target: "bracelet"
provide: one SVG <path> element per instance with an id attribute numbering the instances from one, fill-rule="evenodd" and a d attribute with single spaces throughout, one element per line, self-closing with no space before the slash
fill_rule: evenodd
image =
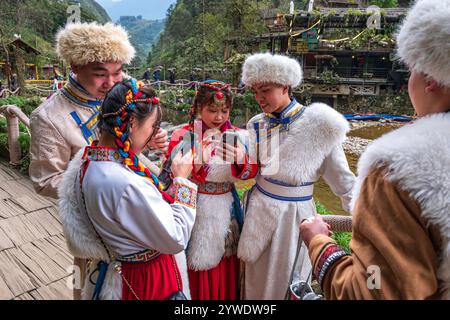
<path id="1" fill-rule="evenodd" d="M 341 258 L 350 255 L 341 248 L 335 244 L 333 244 L 325 248 L 323 253 L 320 257 L 317 265 L 314 271 L 314 273 L 320 286 L 322 287 L 323 282 L 325 275 L 326 277 L 327 272 L 334 264 L 336 262 Z"/>

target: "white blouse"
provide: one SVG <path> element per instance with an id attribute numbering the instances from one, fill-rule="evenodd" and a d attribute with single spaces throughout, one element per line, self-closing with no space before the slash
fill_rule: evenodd
<path id="1" fill-rule="evenodd" d="M 195 219 L 196 211 L 195 206 L 183 201 L 172 204 L 168 204 L 154 185 L 146 179 L 139 176 L 131 170 L 119 163 L 111 162 L 91 161 L 85 175 L 83 182 L 83 190 L 85 198 L 86 208 L 97 232 L 116 254 L 123 256 L 133 254 L 148 249 L 153 249 L 165 254 L 174 254 L 186 249 Z M 183 190 L 195 194 L 198 187 L 189 180 L 177 177 L 173 182 L 189 187 Z"/>

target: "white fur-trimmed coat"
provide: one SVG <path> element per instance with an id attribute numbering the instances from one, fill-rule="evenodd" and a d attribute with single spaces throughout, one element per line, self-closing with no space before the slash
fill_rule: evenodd
<path id="1" fill-rule="evenodd" d="M 249 200 L 243 229 L 238 248 L 238 255 L 245 263 L 245 279 L 243 295 L 245 299 L 284 299 L 296 254 L 299 234 L 299 225 L 303 219 L 313 216 L 316 212 L 314 201 L 298 202 L 289 202 L 272 199 L 254 188 Z M 342 146 L 344 140 L 349 129 L 348 123 L 342 115 L 325 104 L 315 103 L 306 108 L 302 116 L 290 125 L 289 131 L 280 133 L 278 150 L 279 160 L 273 156 L 261 159 L 263 169 L 259 174 L 267 172 L 267 168 L 278 168 L 275 173 L 265 176 L 292 185 L 297 185 L 308 182 L 316 182 L 321 175 L 330 186 L 334 193 L 341 197 L 344 209 L 348 210 L 355 179 L 349 168 Z M 297 265 L 295 278 L 306 278 L 311 269 L 311 264 L 306 247 L 303 245 Z M 251 119 L 247 127 L 250 133 L 250 140 L 255 139 L 254 123 L 258 122 L 264 127 L 266 120 L 262 114 Z M 255 145 L 254 140 L 250 145 Z"/>
<path id="2" fill-rule="evenodd" d="M 239 231 L 235 222 L 231 221 L 231 213 L 234 200 L 231 192 L 218 195 L 201 194 L 200 192 L 197 197 L 197 211 L 196 220 L 192 232 L 188 247 L 187 260 L 188 265 L 191 270 L 200 271 L 212 269 L 218 265 L 224 256 L 228 256 L 228 254 L 235 254 L 239 235 Z M 205 179 L 207 183 L 218 183 L 229 182 L 233 183 L 240 180 L 233 177 L 230 164 L 224 164 L 222 158 L 216 155 L 211 158 L 208 163 L 208 172 Z M 247 132 L 243 130 L 237 131 L 242 141 L 246 141 Z"/>
<path id="3" fill-rule="evenodd" d="M 353 200 L 358 199 L 363 182 L 370 172 L 379 167 L 386 166 L 387 170 L 386 179 L 392 182 L 398 182 L 400 187 L 409 193 L 410 197 L 420 205 L 422 212 L 422 216 L 429 225 L 438 226 L 442 240 L 442 249 L 439 255 L 440 260 L 437 274 L 443 299 L 450 299 L 450 113 L 438 114 L 425 117 L 411 124 L 385 135 L 371 144 L 362 156 L 358 164 L 358 179 L 354 191 Z"/>
<path id="4" fill-rule="evenodd" d="M 93 228 L 91 223 L 84 210 L 79 207 L 79 196 L 80 188 L 76 185 L 80 182 L 77 177 L 82 163 L 82 156 L 85 150 L 83 149 L 78 152 L 70 163 L 58 187 L 59 205 L 59 213 L 64 233 L 70 252 L 76 257 L 94 260 L 86 273 L 85 282 L 82 289 L 82 300 L 91 300 L 95 286 L 88 280 L 95 267 L 100 259 L 109 262 L 109 256 Z M 120 275 L 113 269 L 116 262 L 112 262 L 109 266 L 100 296 L 100 300 L 122 300 L 122 280 Z M 190 299 L 189 283 L 187 273 L 186 257 L 184 251 L 175 255 L 182 279 L 184 293 Z M 96 274 L 91 278 L 95 282 Z"/>

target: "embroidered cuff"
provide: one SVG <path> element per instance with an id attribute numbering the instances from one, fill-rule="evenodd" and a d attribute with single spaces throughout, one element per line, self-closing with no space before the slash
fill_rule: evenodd
<path id="1" fill-rule="evenodd" d="M 192 183 L 186 184 L 174 181 L 174 188 L 175 192 L 174 197 L 174 203 L 184 205 L 189 207 L 193 209 L 196 209 L 197 197 L 197 187 L 193 188 Z"/>
<path id="2" fill-rule="evenodd" d="M 257 173 L 257 168 L 258 168 L 256 164 L 252 164 L 248 156 L 246 156 L 245 159 L 245 163 L 242 165 L 233 164 L 231 165 L 231 169 L 233 177 L 234 177 L 241 180 L 245 180 L 250 179 L 255 177 Z"/>
<path id="3" fill-rule="evenodd" d="M 341 258 L 348 255 L 346 251 L 334 244 L 331 244 L 325 248 L 322 253 L 315 268 L 314 273 L 320 286 L 322 287 L 322 284 L 326 274 L 333 264 Z"/>

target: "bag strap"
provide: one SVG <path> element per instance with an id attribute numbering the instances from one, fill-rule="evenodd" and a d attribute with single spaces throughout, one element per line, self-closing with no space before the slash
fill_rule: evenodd
<path id="1" fill-rule="evenodd" d="M 288 287 L 285 296 L 285 300 L 289 300 L 290 290 L 290 286 L 292 283 L 296 265 L 297 263 L 300 251 L 303 241 L 301 234 L 299 233 L 298 241 L 297 246 L 296 254 L 295 258 L 291 272 L 288 284 Z"/>
<path id="2" fill-rule="evenodd" d="M 81 166 L 79 172 L 79 188 L 84 211 L 88 218 L 92 227 L 98 238 L 101 242 L 107 253 L 110 259 L 110 263 L 117 259 L 112 252 L 109 247 L 104 241 L 96 229 L 90 216 L 87 210 L 84 193 L 82 186 L 85 174 L 89 165 L 89 160 L 86 160 Z M 122 273 L 121 267 L 117 264 L 114 268 L 121 276 L 121 277 L 132 293 L 137 300 L 141 300 L 136 293 Z M 175 274 L 177 283 L 178 290 L 182 292 L 182 286 L 180 276 L 177 269 L 177 264 L 175 259 L 172 254 L 172 260 Z M 101 289 L 101 285 L 96 285 L 96 287 L 93 298 L 98 299 L 100 294 Z M 105 274 L 103 274 L 101 282 L 103 282 Z"/>

